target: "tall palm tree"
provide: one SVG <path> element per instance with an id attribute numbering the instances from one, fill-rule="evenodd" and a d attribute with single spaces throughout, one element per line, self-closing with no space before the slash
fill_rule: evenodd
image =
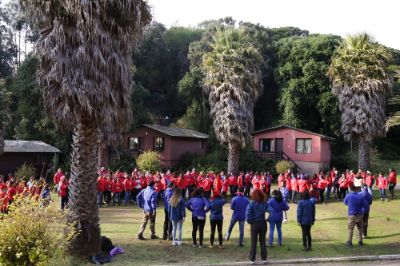
<path id="1" fill-rule="evenodd" d="M 143 26 L 150 22 L 151 18 L 148 6 L 144 0 L 95 0 L 87 1 L 65 0 L 21 0 L 21 4 L 35 27 L 40 28 L 41 34 L 37 49 L 41 59 L 38 78 L 43 91 L 45 107 L 60 127 L 73 128 L 72 157 L 70 179 L 69 220 L 76 223 L 80 234 L 71 242 L 70 250 L 74 255 L 85 256 L 97 254 L 100 249 L 100 232 L 98 212 L 96 201 L 97 190 L 96 186 L 97 140 L 101 131 L 111 139 L 129 124 L 132 116 L 130 110 L 132 50 Z"/>
<path id="2" fill-rule="evenodd" d="M 238 174 L 239 162 L 239 153 L 240 149 L 245 147 L 250 141 L 254 125 L 254 120 L 253 109 L 256 101 L 262 91 L 262 84 L 260 66 L 262 60 L 260 55 L 256 48 L 252 45 L 248 36 L 241 30 L 230 28 L 223 30 L 216 31 L 212 45 L 212 51 L 204 55 L 203 60 L 203 65 L 206 75 L 204 81 L 204 91 L 209 95 L 210 114 L 213 119 L 213 125 L 216 136 L 220 143 L 228 147 L 228 173 Z"/>
<path id="3" fill-rule="evenodd" d="M 392 87 L 392 80 L 387 70 L 388 63 L 392 57 L 386 48 L 374 42 L 372 38 L 364 33 L 359 35 L 350 36 L 344 40 L 336 51 L 332 59 L 328 74 L 333 84 L 333 93 L 338 96 L 341 113 L 341 131 L 346 141 L 356 138 L 359 140 L 359 160 L 358 165 L 360 169 L 368 169 L 370 166 L 370 144 L 374 137 L 385 135 L 385 122 L 386 118 L 385 114 L 386 98 Z"/>

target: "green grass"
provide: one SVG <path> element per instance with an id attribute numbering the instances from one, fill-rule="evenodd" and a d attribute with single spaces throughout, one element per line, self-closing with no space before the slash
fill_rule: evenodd
<path id="1" fill-rule="evenodd" d="M 291 204 L 288 213 L 289 222 L 283 225 L 283 247 L 268 248 L 268 259 L 277 259 L 320 257 L 391 254 L 399 253 L 400 247 L 400 215 L 399 200 L 384 202 L 378 201 L 376 196 L 371 209 L 369 224 L 369 238 L 364 241 L 365 245 L 361 247 L 356 246 L 351 249 L 345 247 L 344 243 L 347 237 L 347 209 L 342 202 L 333 201 L 325 205 L 317 204 L 317 216 L 315 225 L 312 227 L 313 251 L 306 253 L 302 251 L 301 229 L 295 221 L 296 205 Z M 126 254 L 118 255 L 113 261 L 113 265 L 185 264 L 224 263 L 248 260 L 249 245 L 250 237 L 248 223 L 245 227 L 245 247 L 238 248 L 238 227 L 234 228 L 230 242 L 224 242 L 224 250 L 206 248 L 209 242 L 210 226 L 208 219 L 205 228 L 205 248 L 201 249 L 191 247 L 191 215 L 188 211 L 188 218 L 184 224 L 183 230 L 184 245 L 179 247 L 173 247 L 170 242 L 159 240 L 138 241 L 136 236 L 142 220 L 142 211 L 135 206 L 127 207 L 105 207 L 100 209 L 100 219 L 102 234 L 111 238 L 115 245 L 125 248 Z M 158 236 L 162 236 L 162 229 L 164 218 L 163 208 L 158 209 L 156 224 L 156 232 Z M 224 209 L 224 234 L 230 219 L 231 213 L 228 203 Z M 149 237 L 149 228 L 146 228 L 145 236 Z"/>

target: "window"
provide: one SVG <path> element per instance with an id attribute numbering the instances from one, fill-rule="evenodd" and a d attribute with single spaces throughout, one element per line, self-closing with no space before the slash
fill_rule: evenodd
<path id="1" fill-rule="evenodd" d="M 154 138 L 154 150 L 159 151 L 163 151 L 164 149 L 164 138 L 162 137 L 158 137 Z"/>
<path id="2" fill-rule="evenodd" d="M 272 152 L 272 139 L 260 139 L 260 151 L 263 152 Z"/>
<path id="3" fill-rule="evenodd" d="M 141 148 L 141 138 L 137 137 L 130 137 L 129 139 L 128 146 L 129 150 L 137 150 Z"/>
<path id="4" fill-rule="evenodd" d="M 307 139 L 299 138 L 297 139 L 296 140 L 296 153 L 301 154 L 311 154 L 311 139 Z"/>

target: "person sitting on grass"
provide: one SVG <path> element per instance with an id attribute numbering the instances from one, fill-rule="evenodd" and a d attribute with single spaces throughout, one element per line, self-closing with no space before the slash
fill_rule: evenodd
<path id="1" fill-rule="evenodd" d="M 261 259 L 264 265 L 267 259 L 266 238 L 267 226 L 265 217 L 265 213 L 268 209 L 268 205 L 266 201 L 266 194 L 259 189 L 254 189 L 251 193 L 251 201 L 248 205 L 246 209 L 246 221 L 250 224 L 251 240 L 251 245 L 249 257 L 251 265 L 254 265 L 255 263 L 257 247 L 257 243 L 259 240 L 261 252 Z"/>
<path id="2" fill-rule="evenodd" d="M 155 234 L 155 227 L 156 213 L 158 193 L 154 189 L 154 181 L 150 181 L 147 187 L 138 194 L 137 199 L 137 203 L 139 207 L 144 209 L 144 215 L 142 224 L 139 230 L 137 238 L 140 240 L 145 240 L 143 233 L 146 227 L 148 222 L 150 221 L 151 239 L 156 239 L 160 238 Z"/>
<path id="3" fill-rule="evenodd" d="M 244 229 L 246 214 L 246 209 L 249 203 L 249 200 L 244 196 L 244 192 L 245 188 L 239 188 L 239 190 L 237 194 L 231 201 L 231 208 L 233 211 L 229 227 L 225 236 L 225 240 L 228 241 L 230 237 L 233 228 L 237 221 L 239 224 L 239 233 L 240 231 L 239 240 L 239 247 L 243 247 Z"/>
<path id="4" fill-rule="evenodd" d="M 351 192 L 346 196 L 344 200 L 344 204 L 348 206 L 348 229 L 349 231 L 348 240 L 345 245 L 348 247 L 352 247 L 352 241 L 354 228 L 356 225 L 358 230 L 359 236 L 359 243 L 358 241 L 359 247 L 363 245 L 362 237 L 363 229 L 363 210 L 367 208 L 368 203 L 364 196 L 357 192 L 360 192 L 360 187 L 350 186 Z"/>
<path id="5" fill-rule="evenodd" d="M 301 195 L 301 199 L 298 204 L 297 209 L 297 221 L 299 226 L 301 226 L 302 232 L 302 236 L 304 251 L 310 251 L 311 249 L 312 244 L 311 231 L 310 233 L 311 227 L 315 221 L 315 204 L 311 201 L 310 200 L 310 195 L 308 191 L 304 191 Z"/>
<path id="6" fill-rule="evenodd" d="M 191 198 L 186 204 L 186 208 L 192 212 L 192 223 L 193 227 L 192 232 L 193 247 L 197 247 L 202 248 L 205 222 L 206 222 L 206 212 L 208 212 L 210 208 L 209 202 L 203 195 L 203 190 L 201 187 L 194 190 L 191 196 Z M 199 230 L 199 245 L 197 245 L 197 240 L 196 236 L 197 234 L 197 230 Z"/>
<path id="7" fill-rule="evenodd" d="M 212 248 L 214 243 L 215 230 L 217 226 L 218 233 L 219 247 L 221 249 L 222 249 L 222 245 L 223 235 L 222 231 L 223 221 L 223 206 L 226 202 L 221 196 L 219 191 L 214 191 L 213 199 L 210 203 L 210 223 L 211 227 L 210 242 L 210 248 Z"/>
<path id="8" fill-rule="evenodd" d="M 275 227 L 276 227 L 278 235 L 278 245 L 281 246 L 282 244 L 282 230 L 283 212 L 289 210 L 289 207 L 287 203 L 283 200 L 282 193 L 278 190 L 274 190 L 272 193 L 272 197 L 268 202 L 269 222 L 270 226 L 269 241 L 269 246 L 272 247 L 273 245 L 274 231 Z"/>
<path id="9" fill-rule="evenodd" d="M 172 237 L 173 243 L 171 243 L 175 246 L 179 245 L 178 246 L 182 245 L 182 231 L 183 223 L 185 219 L 186 215 L 185 206 L 185 202 L 183 198 L 182 197 L 182 191 L 179 189 L 175 189 L 168 203 L 168 216 L 172 224 Z M 176 236 L 177 232 L 178 229 L 178 237 Z"/>

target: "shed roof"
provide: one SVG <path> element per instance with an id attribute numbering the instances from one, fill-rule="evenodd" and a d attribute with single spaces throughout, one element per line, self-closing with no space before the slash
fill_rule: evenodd
<path id="1" fill-rule="evenodd" d="M 35 141 L 15 140 L 5 140 L 5 145 L 4 152 L 7 153 L 59 153 L 62 152 L 58 149 L 52 146 L 41 141 Z"/>
<path id="2" fill-rule="evenodd" d="M 330 141 L 334 141 L 335 139 L 331 137 L 313 132 L 302 129 L 297 128 L 285 125 L 279 125 L 281 126 L 277 126 L 260 130 L 256 131 L 253 132 L 252 135 L 269 131 L 272 131 L 284 128 L 288 128 L 294 130 L 306 133 L 318 136 L 322 138 L 323 139 Z"/>
<path id="3" fill-rule="evenodd" d="M 196 139 L 208 139 L 209 137 L 208 135 L 200 132 L 189 129 L 179 128 L 168 127 L 164 126 L 156 125 L 145 124 L 142 126 L 149 128 L 167 135 L 173 137 L 198 138 Z"/>

